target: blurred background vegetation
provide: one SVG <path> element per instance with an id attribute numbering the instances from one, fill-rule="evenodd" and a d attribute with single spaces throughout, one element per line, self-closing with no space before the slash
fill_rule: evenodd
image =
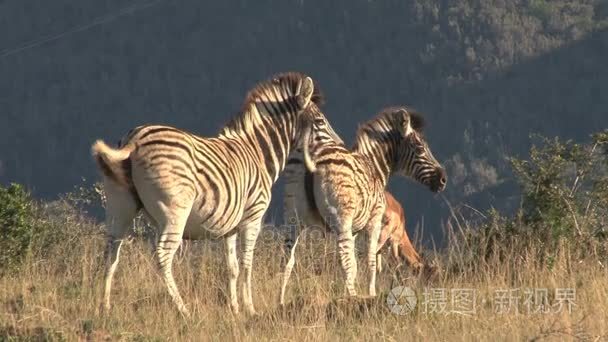
<path id="1" fill-rule="evenodd" d="M 412 228 L 424 225 L 424 240 L 442 241 L 441 226 L 454 226 L 452 210 L 469 218 L 476 215 L 468 206 L 484 212 L 491 207 L 506 215 L 516 213 L 521 206 L 527 226 L 539 220 L 551 220 L 553 227 L 575 227 L 572 212 L 589 214 L 584 200 L 575 199 L 589 188 L 562 181 L 570 188 L 557 190 L 544 186 L 534 193 L 532 179 L 558 177 L 563 162 L 578 163 L 570 159 L 594 146 L 588 136 L 608 126 L 608 0 L 524 0 L 300 1 L 148 1 L 90 0 L 76 1 L 0 0 L 0 184 L 22 183 L 34 197 L 51 200 L 70 190 L 85 177 L 90 185 L 97 175 L 89 154 L 90 143 L 101 137 L 113 143 L 135 124 L 166 123 L 204 135 L 213 135 L 238 110 L 247 90 L 270 75 L 284 70 L 299 70 L 311 74 L 327 97 L 325 112 L 344 139 L 351 142 L 357 125 L 387 105 L 408 104 L 425 113 L 429 123 L 427 137 L 436 156 L 446 164 L 450 178 L 445 200 L 406 180 L 393 180 L 391 190 L 404 205 Z M 544 142 L 528 157 L 529 148 L 535 142 L 530 133 L 560 137 L 559 146 Z M 275 189 L 275 203 L 268 220 L 280 221 L 280 186 Z M 68 32 L 73 32 L 31 47 L 26 43 Z M 562 161 L 550 160 L 554 153 L 561 155 L 562 147 L 571 154 Z M 544 201 L 551 207 L 534 212 L 529 205 Z M 548 170 L 531 168 L 526 161 L 513 162 L 510 158 L 529 159 L 536 167 L 547 166 Z M 576 151 L 570 138 L 586 147 Z M 101 23 L 82 30 L 69 31 L 96 22 Z M 584 171 L 585 178 L 596 172 Z M 587 223 L 578 221 L 579 229 Z"/>

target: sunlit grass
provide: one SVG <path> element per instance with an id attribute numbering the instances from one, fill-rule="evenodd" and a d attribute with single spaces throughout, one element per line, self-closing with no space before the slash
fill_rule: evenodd
<path id="1" fill-rule="evenodd" d="M 98 271 L 102 258 L 104 241 L 100 233 L 74 240 L 65 242 L 42 257 L 30 257 L 23 271 L 0 279 L 0 339 L 13 338 L 52 340 L 102 339 L 123 340 L 299 340 L 370 339 L 403 340 L 417 339 L 434 340 L 539 339 L 603 339 L 608 331 L 608 284 L 606 271 L 594 257 L 576 260 L 564 249 L 549 267 L 518 249 L 506 245 L 501 260 L 490 260 L 477 268 L 455 271 L 467 256 L 465 250 L 454 256 L 455 248 L 434 255 L 434 262 L 442 270 L 431 282 L 425 283 L 405 271 L 393 272 L 389 270 L 380 275 L 378 286 L 380 294 L 376 299 L 362 298 L 354 301 L 344 299 L 341 277 L 331 242 L 326 249 L 322 240 L 309 239 L 298 252 L 299 263 L 288 289 L 286 309 L 278 306 L 280 280 L 280 239 L 262 237 L 258 244 L 254 261 L 254 300 L 259 316 L 232 315 L 226 304 L 227 286 L 222 244 L 215 242 L 190 243 L 180 252 L 174 264 L 177 283 L 193 315 L 191 319 L 183 319 L 175 309 L 156 270 L 150 246 L 147 242 L 138 240 L 125 245 L 115 281 L 112 311 L 105 316 L 99 312 L 102 272 Z M 572 312 L 528 313 L 521 302 L 506 313 L 496 311 L 496 292 L 505 289 L 530 289 L 547 288 L 552 305 L 557 301 L 554 294 L 556 288 L 571 288 L 577 291 Z M 392 313 L 386 302 L 387 293 L 398 285 L 410 287 L 416 294 L 419 303 L 412 312 L 402 316 Z M 451 296 L 453 289 L 469 289 L 476 294 L 474 312 L 455 312 Z M 359 293 L 365 294 L 366 270 L 360 257 Z M 440 310 L 442 288 L 448 292 L 444 310 Z M 425 298 L 431 292 L 437 296 Z"/>

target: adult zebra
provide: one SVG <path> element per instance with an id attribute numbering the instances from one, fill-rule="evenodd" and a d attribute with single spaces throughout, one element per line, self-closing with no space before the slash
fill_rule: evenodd
<path id="1" fill-rule="evenodd" d="M 249 313 L 256 313 L 252 302 L 251 273 L 254 246 L 261 228 L 262 220 L 270 201 L 271 187 L 279 176 L 292 149 L 310 140 L 314 120 L 324 121 L 325 117 L 318 107 L 320 95 L 311 78 L 303 74 L 294 72 L 280 74 L 255 86 L 247 96 L 240 115 L 232 119 L 216 138 L 205 138 L 171 127 L 154 125 L 140 126 L 130 131 L 116 150 L 97 140 L 91 150 L 103 175 L 107 198 L 106 221 L 109 232 L 106 253 L 107 268 L 105 278 L 104 307 L 109 310 L 112 279 L 118 263 L 121 244 L 130 231 L 130 225 L 137 212 L 143 210 L 160 232 L 155 254 L 168 292 L 180 312 L 185 315 L 189 314 L 174 281 L 171 264 L 182 239 L 225 238 L 227 263 L 229 270 L 230 304 L 234 312 L 238 312 L 237 283 L 239 268 L 237 256 L 237 234 L 242 233 L 242 264 L 245 274 L 242 290 L 243 301 Z M 305 156 L 308 161 L 308 144 L 304 144 Z"/>
<path id="2" fill-rule="evenodd" d="M 343 142 L 323 133 L 324 123 L 318 121 L 316 129 L 317 136 L 311 150 L 312 162 L 305 160 L 311 179 L 302 183 L 304 170 L 297 155 L 290 159 L 290 165 L 286 172 L 287 178 L 285 202 L 286 212 L 286 221 L 296 228 L 292 218 L 296 217 L 306 222 L 316 222 L 320 220 L 338 235 L 338 251 L 342 267 L 345 274 L 347 292 L 352 296 L 357 294 L 354 286 L 357 270 L 356 260 L 354 254 L 354 235 L 364 229 L 368 234 L 368 262 L 370 271 L 369 294 L 375 296 L 376 257 L 386 203 L 385 189 L 389 176 L 394 173 L 410 177 L 427 186 L 434 192 L 442 191 L 445 187 L 447 180 L 445 171 L 433 156 L 422 134 L 423 120 L 421 115 L 405 107 L 385 108 L 373 119 L 365 123 L 358 129 L 356 142 L 351 152 L 344 146 Z M 284 303 L 284 293 L 295 259 L 296 238 L 289 254 L 289 260 L 286 264 L 280 298 L 281 303 Z M 302 201 L 301 196 L 306 194 L 315 201 Z M 316 205 L 318 211 L 309 208 Z"/>

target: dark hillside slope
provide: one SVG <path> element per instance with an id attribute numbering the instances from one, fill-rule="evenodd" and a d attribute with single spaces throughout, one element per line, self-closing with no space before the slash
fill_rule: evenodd
<path id="1" fill-rule="evenodd" d="M 239 108 L 246 92 L 254 83 L 278 71 L 301 70 L 313 76 L 328 98 L 325 111 L 341 135 L 351 142 L 358 121 L 367 119 L 385 105 L 409 104 L 428 114 L 428 138 L 438 158 L 447 162 L 450 179 L 448 197 L 453 204 L 465 201 L 480 207 L 517 205 L 517 186 L 508 182 L 509 172 L 503 156 L 528 150 L 531 132 L 582 139 L 592 132 L 608 126 L 607 65 L 606 1 L 474 0 L 433 0 L 369 2 L 364 0 L 323 2 L 303 1 L 224 1 L 220 2 L 182 1 L 133 1 L 135 10 L 116 0 L 53 1 L 11 0 L 0 2 L 0 160 L 0 183 L 23 182 L 37 195 L 48 198 L 69 190 L 85 176 L 89 182 L 97 176 L 88 151 L 92 141 L 100 137 L 113 142 L 134 125 L 149 123 L 171 124 L 204 135 L 213 135 Z M 391 187 L 408 211 L 412 227 L 424 214 L 427 230 L 435 231 L 446 212 L 442 201 L 411 182 L 396 179 Z M 95 22 L 104 22 L 19 51 L 13 49 L 23 43 L 68 31 Z"/>

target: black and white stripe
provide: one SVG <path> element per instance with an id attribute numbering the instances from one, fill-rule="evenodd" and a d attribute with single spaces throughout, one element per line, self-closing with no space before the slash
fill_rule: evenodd
<path id="1" fill-rule="evenodd" d="M 332 140 L 330 132 L 323 134 L 325 127 L 323 122 L 316 122 L 315 133 L 318 138 L 313 142 L 311 150 L 314 173 L 307 172 L 300 154 L 295 154 L 290 158 L 286 171 L 286 183 L 284 203 L 284 221 L 292 231 L 286 242 L 288 261 L 285 266 L 280 301 L 284 303 L 285 289 L 295 262 L 295 248 L 301 232 L 299 227 L 313 225 L 327 228 L 338 234 L 338 251 L 346 280 L 346 287 L 349 295 L 356 295 L 354 284 L 358 267 L 354 255 L 354 235 L 363 229 L 367 232 L 368 262 L 370 270 L 369 293 L 375 296 L 376 252 L 386 201 L 384 192 L 390 175 L 396 173 L 409 177 L 427 186 L 434 192 L 443 190 L 447 181 L 445 172 L 432 154 L 422 134 L 423 122 L 421 115 L 406 107 L 385 108 L 373 119 L 360 126 L 357 133 L 356 142 L 351 150 L 347 149 L 341 140 Z"/>
<path id="2" fill-rule="evenodd" d="M 326 120 L 317 105 L 320 97 L 311 78 L 299 73 L 284 73 L 257 85 L 247 96 L 241 114 L 230 121 L 217 137 L 204 138 L 173 127 L 152 125 L 136 127 L 124 138 L 118 150 L 111 148 L 101 141 L 94 143 L 92 151 L 104 176 L 104 183 L 107 196 L 106 220 L 109 235 L 104 300 L 105 308 L 109 309 L 112 278 L 118 262 L 121 243 L 130 232 L 131 222 L 138 211 L 143 210 L 158 229 L 159 237 L 155 255 L 170 295 L 182 314 L 189 314 L 174 281 L 171 264 L 182 239 L 224 238 L 226 243 L 226 258 L 229 270 L 230 306 L 238 313 L 237 283 L 239 264 L 237 257 L 237 234 L 243 242 L 241 264 L 246 276 L 242 288 L 244 305 L 250 313 L 254 313 L 251 288 L 253 251 L 271 195 L 271 188 L 285 166 L 288 156 L 293 149 L 310 140 L 314 120 Z M 303 149 L 307 155 L 308 144 L 304 144 Z"/>

